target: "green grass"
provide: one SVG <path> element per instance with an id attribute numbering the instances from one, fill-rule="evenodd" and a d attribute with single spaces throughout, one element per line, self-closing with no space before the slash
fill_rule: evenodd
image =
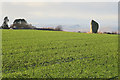
<path id="1" fill-rule="evenodd" d="M 3 61 L 2 72 L 3 78 L 109 78 L 118 77 L 118 50 L 118 35 L 102 34 L 97 34 L 77 33 L 72 32 L 52 31 L 31 30 L 2 30 L 2 55 L 3 53 L 2 60 Z"/>

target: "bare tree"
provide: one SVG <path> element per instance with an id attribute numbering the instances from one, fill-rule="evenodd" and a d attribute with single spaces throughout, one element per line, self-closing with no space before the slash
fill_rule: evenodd
<path id="1" fill-rule="evenodd" d="M 58 31 L 62 31 L 62 25 L 59 25 L 53 30 Z"/>

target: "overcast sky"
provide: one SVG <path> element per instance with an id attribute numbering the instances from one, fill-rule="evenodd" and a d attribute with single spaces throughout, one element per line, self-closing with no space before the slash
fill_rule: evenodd
<path id="1" fill-rule="evenodd" d="M 12 24 L 14 20 L 14 19 L 19 18 L 23 18 L 27 20 L 27 22 L 38 27 L 49 25 L 50 27 L 53 25 L 62 25 L 66 26 L 62 28 L 65 30 L 76 31 L 89 31 L 90 23 L 91 20 L 93 19 L 99 23 L 100 25 L 100 30 L 98 31 L 117 31 L 118 23 L 118 3 L 116 2 L 22 2 L 7 2 L 2 4 L 2 18 L 5 18 L 3 17 L 8 16 L 10 21 L 9 24 Z M 0 21 L 1 25 L 2 23 L 2 21 Z"/>

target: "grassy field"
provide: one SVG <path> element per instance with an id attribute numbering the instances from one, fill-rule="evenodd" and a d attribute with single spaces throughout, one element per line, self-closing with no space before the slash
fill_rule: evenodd
<path id="1" fill-rule="evenodd" d="M 52 31 L 31 30 L 2 30 L 2 49 L 3 53 L 2 60 L 3 61 L 2 72 L 3 78 L 111 78 L 118 77 L 118 35 L 102 34 L 96 34 L 78 33 L 72 32 Z"/>

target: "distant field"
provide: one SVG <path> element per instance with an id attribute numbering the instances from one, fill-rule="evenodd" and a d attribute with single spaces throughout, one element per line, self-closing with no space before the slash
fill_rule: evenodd
<path id="1" fill-rule="evenodd" d="M 118 50 L 118 35 L 102 34 L 97 34 L 77 33 L 72 32 L 52 31 L 31 30 L 2 30 L 2 48 L 3 54 L 2 59 L 3 63 L 2 70 L 3 78 L 96 78 L 114 78 L 118 77 Z"/>

